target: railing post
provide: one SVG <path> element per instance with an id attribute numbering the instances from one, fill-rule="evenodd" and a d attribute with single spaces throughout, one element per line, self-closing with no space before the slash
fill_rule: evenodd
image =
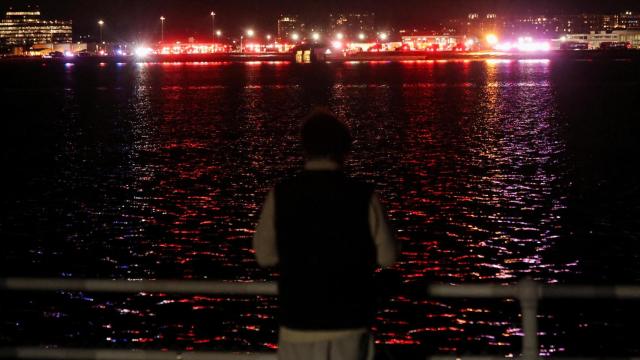
<path id="1" fill-rule="evenodd" d="M 518 286 L 518 297 L 521 303 L 522 317 L 523 342 L 522 345 L 522 358 L 526 360 L 534 360 L 538 359 L 539 352 L 538 333 L 537 312 L 539 296 L 539 288 L 537 283 L 528 277 L 520 282 Z"/>

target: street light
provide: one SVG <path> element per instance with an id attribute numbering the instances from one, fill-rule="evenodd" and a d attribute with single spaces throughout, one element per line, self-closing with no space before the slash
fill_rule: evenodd
<path id="1" fill-rule="evenodd" d="M 336 39 L 339 40 L 343 40 L 344 36 L 344 34 L 342 33 L 337 33 L 336 35 Z"/>
<path id="2" fill-rule="evenodd" d="M 215 17 L 216 13 L 213 11 L 212 10 L 210 14 L 212 18 L 212 32 L 213 42 L 215 43 L 217 31 L 216 33 L 215 29 Z"/>
<path id="3" fill-rule="evenodd" d="M 293 33 L 292 32 L 291 37 L 292 40 L 297 42 L 299 39 L 300 38 L 298 33 Z"/>
<path id="4" fill-rule="evenodd" d="M 217 30 L 215 33 L 216 36 L 220 37 L 222 35 L 222 31 L 221 30 Z"/>
<path id="5" fill-rule="evenodd" d="M 489 34 L 486 36 L 486 40 L 489 45 L 493 46 L 497 44 L 499 40 L 498 41 L 498 37 L 494 34 Z"/>
<path id="6" fill-rule="evenodd" d="M 379 36 L 380 40 L 384 41 L 388 39 L 388 34 L 383 32 L 384 33 L 380 33 Z"/>
<path id="7" fill-rule="evenodd" d="M 360 41 L 361 40 L 364 40 L 366 37 L 367 36 L 363 33 L 359 33 L 358 37 Z"/>
<path id="8" fill-rule="evenodd" d="M 98 22 L 99 27 L 100 39 L 100 43 L 104 42 L 103 41 L 103 29 L 104 21 L 100 19 Z"/>
<path id="9" fill-rule="evenodd" d="M 318 41 L 320 38 L 320 34 L 316 32 L 312 33 L 312 38 L 314 41 Z"/>
<path id="10" fill-rule="evenodd" d="M 248 37 L 252 37 L 256 34 L 255 33 L 253 29 L 250 29 L 246 30 L 246 36 Z M 240 40 L 240 46 L 241 52 L 244 52 L 244 42 L 243 44 L 244 35 L 241 35 Z"/>
<path id="11" fill-rule="evenodd" d="M 163 16 L 160 17 L 161 23 L 161 42 L 164 42 L 164 22 L 166 18 Z"/>

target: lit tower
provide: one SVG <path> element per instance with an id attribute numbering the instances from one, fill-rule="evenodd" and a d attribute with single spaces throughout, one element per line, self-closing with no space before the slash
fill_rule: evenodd
<path id="1" fill-rule="evenodd" d="M 246 30 L 246 35 L 249 38 L 253 37 L 255 35 L 255 31 L 253 29 L 250 29 Z M 240 38 L 240 46 L 241 52 L 244 52 L 244 35 L 245 37 L 244 33 Z"/>
<path id="2" fill-rule="evenodd" d="M 104 21 L 100 19 L 98 22 L 99 27 L 100 43 L 104 42 L 103 41 L 103 29 Z"/>
<path id="3" fill-rule="evenodd" d="M 281 15 L 277 22 L 277 38 L 285 41 L 289 38 L 293 36 L 293 34 L 298 32 L 302 30 L 302 24 L 300 24 L 297 15 Z"/>
<path id="4" fill-rule="evenodd" d="M 215 22 L 215 16 L 216 14 L 213 10 L 212 12 L 211 10 L 210 15 L 212 18 L 212 38 L 214 44 L 216 39 Z"/>
<path id="5" fill-rule="evenodd" d="M 166 18 L 163 16 L 160 17 L 161 23 L 161 42 L 164 42 L 164 22 Z"/>

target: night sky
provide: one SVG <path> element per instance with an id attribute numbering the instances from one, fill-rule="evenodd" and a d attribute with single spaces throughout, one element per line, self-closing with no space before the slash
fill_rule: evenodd
<path id="1" fill-rule="evenodd" d="M 318 23 L 326 22 L 326 13 L 345 11 L 375 11 L 378 25 L 404 27 L 415 25 L 435 25 L 445 18 L 465 16 L 468 12 L 495 12 L 499 14 L 577 13 L 584 12 L 618 12 L 626 9 L 640 10 L 639 0 L 439 0 L 404 0 L 400 1 L 380 0 L 190 0 L 109 0 L 101 1 L 79 0 L 0 0 L 0 9 L 28 4 L 38 4 L 46 17 L 74 20 L 75 35 L 97 32 L 96 20 L 102 17 L 105 21 L 105 36 L 111 40 L 131 40 L 159 32 L 159 16 L 166 16 L 165 33 L 169 36 L 208 36 L 211 28 L 211 18 L 209 14 L 212 9 L 216 11 L 216 27 L 224 30 L 227 34 L 236 33 L 251 26 L 258 31 L 276 33 L 276 17 L 281 13 L 296 13 Z"/>

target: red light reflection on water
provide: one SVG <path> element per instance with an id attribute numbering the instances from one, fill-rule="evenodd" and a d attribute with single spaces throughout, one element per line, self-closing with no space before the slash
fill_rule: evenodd
<path id="1" fill-rule="evenodd" d="M 429 282 L 509 281 L 528 273 L 550 282 L 556 281 L 566 265 L 549 263 L 544 254 L 552 247 L 561 226 L 558 213 L 565 207 L 562 189 L 563 170 L 553 168 L 564 149 L 554 121 L 555 102 L 548 78 L 549 62 L 420 60 L 398 63 L 356 61 L 329 65 L 329 73 L 307 73 L 312 67 L 288 66 L 288 62 L 257 61 L 244 64 L 220 62 L 141 62 L 133 73 L 134 86 L 111 116 L 126 113 L 117 129 L 127 133 L 119 141 L 126 145 L 121 166 L 106 181 L 100 174 L 96 186 L 114 190 L 122 198 L 77 207 L 92 215 L 99 228 L 109 228 L 110 252 L 101 259 L 102 265 L 113 269 L 114 277 L 250 280 L 274 279 L 274 273 L 256 268 L 250 243 L 261 201 L 273 181 L 298 167 L 297 135 L 298 119 L 312 102 L 323 102 L 353 125 L 356 144 L 348 169 L 376 182 L 403 249 L 401 261 L 392 267 L 403 282 L 400 289 L 382 299 L 374 331 L 379 344 L 409 346 L 431 344 L 434 336 L 440 337 L 434 349 L 456 352 L 468 342 L 478 347 L 514 347 L 518 305 L 507 301 L 470 307 L 467 302 L 434 301 L 423 293 Z M 101 317 L 109 320 L 108 336 L 111 340 L 166 343 L 175 340 L 183 348 L 275 349 L 276 307 L 272 297 L 242 298 L 140 294 L 119 301 L 101 300 L 89 305 Z M 112 314 L 133 319 L 133 325 L 111 322 Z M 153 335 L 143 331 L 160 322 Z M 73 167 L 66 176 L 77 176 Z"/>

